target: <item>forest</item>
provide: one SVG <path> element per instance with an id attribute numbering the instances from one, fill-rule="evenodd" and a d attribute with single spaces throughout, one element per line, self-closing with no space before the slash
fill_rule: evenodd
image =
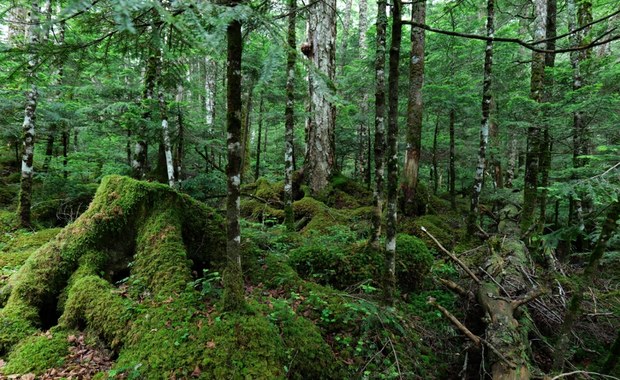
<path id="1" fill-rule="evenodd" d="M 615 0 L 111 0 L 0 0 L 0 379 L 491 379 L 495 380 L 620 379 L 620 127 L 620 4 Z"/>

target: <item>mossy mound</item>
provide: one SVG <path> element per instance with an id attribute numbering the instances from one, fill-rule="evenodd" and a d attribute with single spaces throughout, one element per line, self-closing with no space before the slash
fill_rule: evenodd
<path id="1" fill-rule="evenodd" d="M 413 219 L 403 218 L 399 228 L 401 232 L 416 236 L 423 240 L 428 247 L 435 247 L 436 245 L 432 239 L 420 229 L 423 227 L 429 232 L 445 247 L 450 249 L 459 241 L 463 238 L 464 233 L 462 221 L 453 217 L 428 214 Z"/>
<path id="2" fill-rule="evenodd" d="M 316 197 L 330 207 L 338 209 L 352 209 L 365 206 L 369 206 L 372 202 L 372 192 L 366 186 L 343 175 L 336 175 L 331 180 L 328 186 Z"/>
<path id="3" fill-rule="evenodd" d="M 12 374 L 32 373 L 39 374 L 50 368 L 58 367 L 63 365 L 65 357 L 69 352 L 69 345 L 67 332 L 57 329 L 49 331 L 28 337 L 21 341 L 8 356 L 8 361 L 6 366 L 2 368 L 3 373 Z"/>
<path id="4" fill-rule="evenodd" d="M 358 284 L 367 283 L 379 286 L 378 282 L 383 276 L 384 258 L 382 252 L 372 248 L 365 240 L 360 240 L 355 231 L 343 226 L 335 226 L 328 229 L 326 234 L 319 234 L 311 235 L 304 245 L 290 251 L 290 264 L 303 278 L 310 279 L 318 283 L 332 286 L 339 289 L 343 289 Z M 400 289 L 407 292 L 415 290 L 421 286 L 429 273 L 433 261 L 433 257 L 422 240 L 406 234 L 398 234 L 396 247 L 397 267 L 397 281 Z"/>

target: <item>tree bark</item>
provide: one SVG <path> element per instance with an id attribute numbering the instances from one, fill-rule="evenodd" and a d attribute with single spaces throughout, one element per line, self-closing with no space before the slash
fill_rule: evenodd
<path id="1" fill-rule="evenodd" d="M 395 269 L 396 257 L 397 208 L 398 172 L 398 93 L 400 49 L 402 36 L 401 9 L 401 0 L 394 0 L 392 8 L 392 37 L 389 56 L 388 107 L 387 158 L 388 181 L 387 186 L 387 210 L 386 233 L 385 264 L 385 271 L 386 275 L 384 287 L 384 295 L 386 303 L 393 304 L 396 281 Z"/>
<path id="2" fill-rule="evenodd" d="M 331 99 L 335 70 L 336 12 L 336 0 L 325 0 L 312 5 L 308 18 L 308 42 L 310 49 L 309 55 L 314 66 L 309 76 L 310 110 L 309 122 L 307 126 L 307 145 L 306 158 L 304 162 L 304 172 L 308 184 L 313 194 L 317 194 L 327 186 L 335 165 L 335 138 L 334 134 L 335 120 L 335 107 Z"/>
<path id="3" fill-rule="evenodd" d="M 241 165 L 242 159 L 241 134 L 241 114 L 242 110 L 241 97 L 241 66 L 243 43 L 242 44 L 241 22 L 235 19 L 228 25 L 227 32 L 227 145 L 228 162 L 226 168 L 227 180 L 227 210 L 226 214 L 227 224 L 227 264 L 223 275 L 224 287 L 224 309 L 232 311 L 238 311 L 245 305 L 241 264 L 240 237 L 240 226 L 239 222 L 240 206 Z"/>
<path id="4" fill-rule="evenodd" d="M 175 187 L 174 168 L 170 139 L 168 121 L 168 106 L 165 97 L 163 89 L 163 85 L 161 82 L 159 85 L 158 97 L 158 101 L 161 121 L 163 145 L 165 154 L 166 168 L 167 175 L 168 179 L 168 183 L 170 187 Z"/>
<path id="5" fill-rule="evenodd" d="M 484 177 L 486 161 L 486 153 L 489 135 L 491 106 L 492 100 L 492 77 L 493 55 L 493 43 L 491 39 L 486 42 L 484 65 L 483 82 L 482 111 L 482 119 L 481 123 L 478 161 L 475 174 L 471 200 L 470 212 L 467 225 L 467 229 L 470 234 L 475 232 L 477 228 L 479 213 L 479 200 L 482 189 Z M 494 0 L 487 0 L 487 37 L 494 37 Z"/>
<path id="6" fill-rule="evenodd" d="M 284 208 L 285 218 L 284 222 L 288 230 L 291 231 L 295 229 L 294 217 L 294 213 L 292 204 L 293 200 L 293 182 L 294 160 L 294 129 L 295 125 L 294 104 L 295 98 L 294 94 L 295 90 L 296 39 L 296 17 L 297 7 L 296 0 L 288 0 L 288 9 L 289 15 L 288 22 L 287 45 L 288 43 L 287 60 L 286 104 L 285 111 L 285 154 L 284 161 L 285 167 L 284 190 Z"/>
<path id="7" fill-rule="evenodd" d="M 250 151 L 251 153 L 250 144 L 251 117 L 253 106 L 253 96 L 256 82 L 253 78 L 249 80 L 245 103 L 245 107 L 242 112 L 242 151 L 241 174 L 241 179 L 242 183 L 245 183 L 247 174 L 250 167 Z"/>
<path id="8" fill-rule="evenodd" d="M 147 61 L 147 66 L 145 72 L 145 86 L 143 94 L 143 105 L 146 109 L 143 113 L 140 127 L 138 133 L 137 140 L 134 146 L 134 157 L 132 163 L 133 173 L 133 177 L 137 179 L 143 179 L 146 173 L 148 164 L 148 143 L 147 139 L 149 123 L 151 122 L 152 114 L 151 110 L 157 76 L 158 61 L 160 60 L 160 49 L 154 46 L 154 41 L 157 30 L 151 25 L 153 35 L 151 43 L 151 54 Z"/>
<path id="9" fill-rule="evenodd" d="M 543 115 L 539 113 L 527 129 L 526 169 L 525 173 L 524 184 L 523 207 L 521 217 L 521 229 L 522 233 L 526 233 L 535 222 L 535 218 L 534 213 L 537 207 L 540 163 L 541 137 L 541 121 L 537 120 Z M 544 85 L 544 81 L 545 53 L 533 52 L 532 55 L 530 93 L 530 98 L 537 103 L 542 103 Z M 546 38 L 547 5 L 545 0 L 535 0 L 534 4 L 536 18 L 534 22 L 534 40 L 542 40 Z"/>
<path id="10" fill-rule="evenodd" d="M 20 225 L 23 229 L 31 227 L 31 206 L 33 171 L 34 146 L 36 119 L 36 112 L 38 96 L 38 90 L 36 84 L 37 75 L 36 74 L 37 59 L 36 54 L 32 52 L 39 40 L 40 27 L 38 2 L 33 2 L 29 11 L 28 18 L 28 26 L 26 33 L 26 38 L 28 42 L 31 53 L 28 62 L 27 74 L 30 87 L 26 94 L 26 101 L 24 121 L 22 125 L 23 143 L 20 186 L 18 212 Z"/>
<path id="11" fill-rule="evenodd" d="M 373 206 L 372 229 L 370 236 L 369 243 L 377 248 L 379 247 L 379 239 L 381 235 L 382 217 L 382 213 L 384 198 L 384 169 L 385 135 L 385 66 L 386 44 L 386 29 L 387 25 L 386 4 L 386 0 L 378 0 L 377 4 L 376 37 L 375 78 L 375 124 L 374 147 L 375 169 L 375 187 L 373 193 Z"/>
<path id="12" fill-rule="evenodd" d="M 361 88 L 361 97 L 359 111 L 361 116 L 358 128 L 358 134 L 357 171 L 359 177 L 370 187 L 371 176 L 369 163 L 370 161 L 370 145 L 368 122 L 368 93 L 366 87 Z M 359 45 L 358 56 L 360 60 L 365 61 L 367 57 L 366 40 L 367 18 L 366 19 L 367 4 L 366 0 L 361 0 L 359 4 Z"/>
<path id="13" fill-rule="evenodd" d="M 183 97 L 184 89 L 180 83 L 177 87 L 177 93 L 176 97 L 177 109 L 178 136 L 178 140 L 176 152 L 176 178 L 179 184 L 184 177 L 183 174 L 183 164 L 185 152 L 185 127 L 183 117 L 183 111 L 181 107 L 181 102 L 183 101 Z"/>
<path id="14" fill-rule="evenodd" d="M 255 167 L 254 180 L 257 181 L 260 175 L 260 167 L 261 149 L 263 118 L 263 107 L 264 103 L 263 94 L 261 91 L 259 102 L 258 126 L 257 146 L 256 153 L 256 160 Z"/>
<path id="15" fill-rule="evenodd" d="M 411 215 L 414 211 L 408 205 L 414 202 L 416 189 L 418 181 L 420 157 L 421 157 L 421 146 L 423 115 L 423 105 L 422 90 L 424 82 L 424 64 L 425 32 L 423 29 L 411 26 L 411 48 L 409 68 L 409 79 L 410 83 L 408 91 L 406 151 L 403 175 L 404 182 L 403 187 L 404 204 L 405 206 L 403 212 Z M 413 2 L 412 19 L 417 23 L 424 24 L 426 12 L 426 0 Z"/>
<path id="16" fill-rule="evenodd" d="M 433 185 L 433 194 L 437 193 L 439 185 L 439 173 L 438 169 L 437 150 L 437 141 L 439 129 L 440 117 L 438 114 L 434 130 L 433 136 L 432 159 L 432 166 L 431 173 L 432 173 L 431 177 Z"/>

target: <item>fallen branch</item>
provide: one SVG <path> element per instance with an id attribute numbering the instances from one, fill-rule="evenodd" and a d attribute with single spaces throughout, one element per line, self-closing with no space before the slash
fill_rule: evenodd
<path id="1" fill-rule="evenodd" d="M 421 226 L 421 230 L 427 234 L 437 245 L 440 249 L 444 252 L 464 270 L 479 286 L 481 283 L 480 279 L 469 269 L 469 267 L 443 246 L 425 227 Z"/>
<path id="2" fill-rule="evenodd" d="M 601 373 L 587 371 L 579 370 L 561 374 L 554 377 L 550 380 L 555 380 L 570 376 L 579 374 L 586 375 L 593 375 L 602 377 L 608 379 L 620 380 L 618 377 L 615 377 L 610 375 L 606 375 Z"/>
<path id="3" fill-rule="evenodd" d="M 545 293 L 544 289 L 534 288 L 536 289 L 533 289 L 524 296 L 522 298 L 516 299 L 511 302 L 511 307 L 516 310 L 519 306 L 526 304 L 530 302 L 539 297 Z"/>
<path id="4" fill-rule="evenodd" d="M 478 347 L 480 347 L 482 343 L 488 348 L 512 369 L 518 368 L 515 364 L 511 362 L 496 348 L 491 343 L 484 339 L 474 334 L 446 309 L 442 306 L 437 303 L 435 298 L 429 296 L 427 303 L 435 307 L 458 328 L 462 332 Z"/>
<path id="5" fill-rule="evenodd" d="M 441 278 L 439 278 L 439 281 L 449 289 L 455 292 L 464 297 L 471 299 L 475 298 L 474 294 L 470 291 L 467 290 L 456 283 L 452 281 Z"/>

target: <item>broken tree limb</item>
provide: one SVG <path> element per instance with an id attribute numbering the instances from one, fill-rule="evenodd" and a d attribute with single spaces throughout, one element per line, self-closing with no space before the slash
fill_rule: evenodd
<path id="1" fill-rule="evenodd" d="M 545 289 L 540 289 L 537 288 L 533 289 L 522 297 L 518 299 L 513 300 L 511 303 L 512 308 L 516 310 L 520 306 L 528 303 L 539 297 L 545 293 Z"/>
<path id="2" fill-rule="evenodd" d="M 427 302 L 431 305 L 435 307 L 447 318 L 462 332 L 478 347 L 482 344 L 486 346 L 496 355 L 508 365 L 512 368 L 516 368 L 516 365 L 508 360 L 499 350 L 486 340 L 474 334 L 463 324 L 459 320 L 440 304 L 436 303 L 436 299 L 432 297 L 429 297 Z"/>
<path id="3" fill-rule="evenodd" d="M 456 283 L 452 281 L 441 278 L 439 278 L 439 280 L 444 286 L 464 297 L 471 299 L 475 298 L 473 293 L 471 291 L 467 290 L 461 286 Z"/>
<path id="4" fill-rule="evenodd" d="M 445 253 L 465 271 L 479 286 L 481 283 L 480 279 L 470 270 L 468 266 L 459 259 L 452 253 L 445 248 L 424 226 L 421 226 L 421 230 L 427 234 L 437 245 L 441 250 Z"/>

